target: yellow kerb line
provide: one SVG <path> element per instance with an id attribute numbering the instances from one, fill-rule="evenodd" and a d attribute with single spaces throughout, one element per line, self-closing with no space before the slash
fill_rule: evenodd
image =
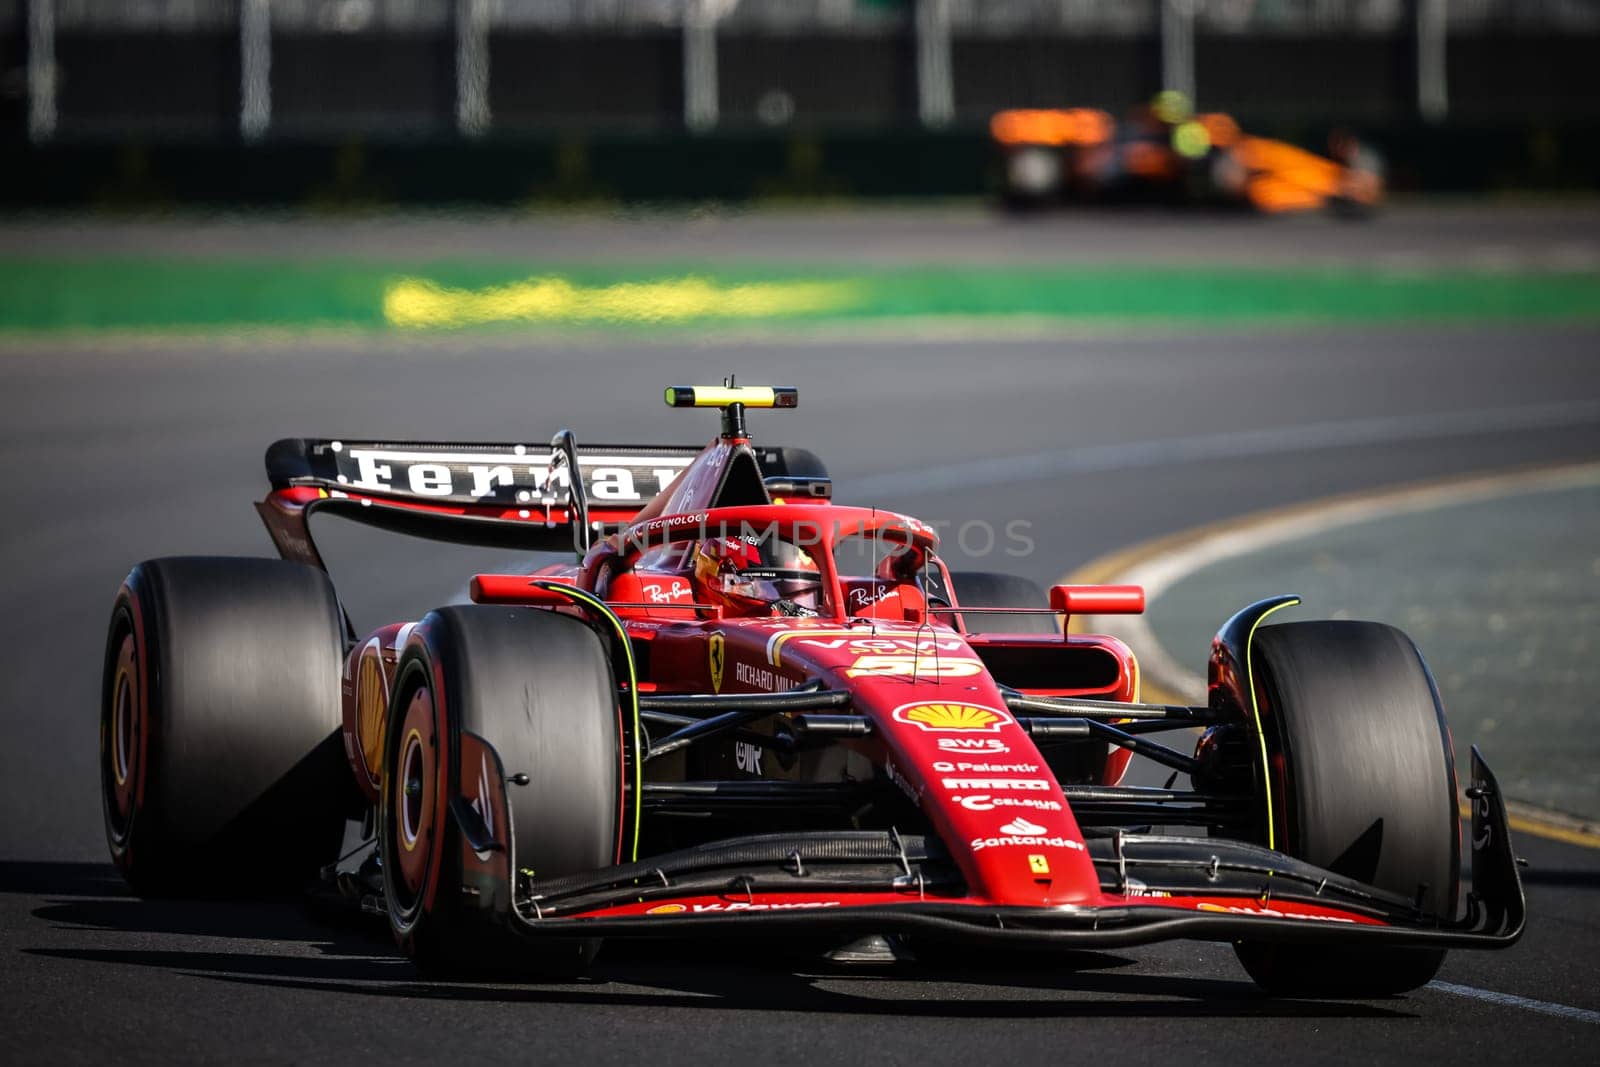
<path id="1" fill-rule="evenodd" d="M 587 287 L 555 274 L 480 289 L 450 288 L 419 277 L 400 278 L 387 286 L 383 296 L 383 314 L 388 325 L 405 328 L 447 328 L 503 323 L 667 323 L 711 319 L 756 319 L 834 311 L 859 301 L 859 286 L 841 281 L 784 281 L 726 284 L 697 276 Z"/>
<path id="2" fill-rule="evenodd" d="M 1511 829 L 1517 832 L 1581 847 L 1600 849 L 1600 832 L 1588 828 L 1587 824 L 1573 819 L 1574 825 L 1564 825 L 1565 820 L 1556 821 L 1556 815 L 1548 820 L 1530 812 L 1518 805 L 1518 812 L 1508 811 L 1508 822 Z M 1470 804 L 1462 803 L 1459 808 L 1462 819 L 1470 819 L 1472 813 Z"/>

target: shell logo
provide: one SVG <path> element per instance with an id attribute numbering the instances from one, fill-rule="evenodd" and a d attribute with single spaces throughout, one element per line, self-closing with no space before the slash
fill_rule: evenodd
<path id="1" fill-rule="evenodd" d="M 897 721 L 913 725 L 926 732 L 998 732 L 1001 726 L 1011 721 L 1008 714 L 995 708 L 962 702 L 936 703 L 929 702 L 903 705 L 895 710 L 892 717 Z"/>
<path id="2" fill-rule="evenodd" d="M 655 906 L 648 909 L 644 914 L 651 915 L 678 914 L 688 911 L 687 907 L 682 904 L 670 903 Z"/>

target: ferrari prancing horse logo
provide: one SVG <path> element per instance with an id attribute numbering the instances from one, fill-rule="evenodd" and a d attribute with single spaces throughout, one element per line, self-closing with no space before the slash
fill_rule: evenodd
<path id="1" fill-rule="evenodd" d="M 724 674 L 725 661 L 724 636 L 721 632 L 713 632 L 709 637 L 708 647 L 709 659 L 709 670 L 712 687 L 714 692 L 719 694 Z"/>

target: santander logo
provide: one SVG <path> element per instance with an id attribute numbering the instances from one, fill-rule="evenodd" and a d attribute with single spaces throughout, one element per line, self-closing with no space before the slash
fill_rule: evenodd
<path id="1" fill-rule="evenodd" d="M 1046 828 L 1019 817 L 1000 827 L 1001 832 L 1008 835 L 1025 836 L 1035 836 L 1045 833 Z"/>

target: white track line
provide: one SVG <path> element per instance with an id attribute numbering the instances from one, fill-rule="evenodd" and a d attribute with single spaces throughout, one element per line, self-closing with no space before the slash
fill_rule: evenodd
<path id="1" fill-rule="evenodd" d="M 1185 545 L 1146 560 L 1113 577 L 1119 582 L 1144 586 L 1148 604 L 1153 605 L 1161 594 L 1188 576 L 1218 562 L 1252 554 L 1299 539 L 1372 520 L 1442 508 L 1502 496 L 1600 485 L 1600 464 L 1583 464 L 1538 471 L 1491 475 L 1432 485 L 1382 490 L 1370 494 L 1243 517 Z M 1146 619 L 1140 616 L 1087 618 L 1086 625 L 1098 632 L 1110 633 L 1129 643 L 1137 651 L 1146 676 L 1160 686 L 1191 700 L 1205 693 L 1205 679 L 1176 660 L 1156 639 Z"/>
<path id="2" fill-rule="evenodd" d="M 975 485 L 1011 484 L 1069 474 L 1094 473 L 1181 463 L 1431 439 L 1461 435 L 1557 428 L 1600 422 L 1600 401 L 1572 401 L 1510 407 L 1317 422 L 1284 427 L 1057 449 L 1018 456 L 943 465 L 932 469 L 926 466 L 835 479 L 843 491 L 834 495 L 867 502 L 882 496 L 967 489 Z M 1101 632 L 1118 633 L 1124 622 L 1139 631 L 1140 647 L 1154 652 L 1141 657 L 1148 675 L 1177 692 L 1203 690 L 1203 682 L 1160 649 L 1137 616 L 1108 623 Z M 1141 574 L 1150 601 L 1173 580 L 1159 585 Z M 465 586 L 452 603 L 469 603 Z"/>
<path id="3" fill-rule="evenodd" d="M 1435 980 L 1429 983 L 1426 988 L 1499 1005 L 1518 1008 L 1560 1018 L 1592 1024 L 1600 1025 L 1600 1012 L 1529 998 Z"/>
<path id="4" fill-rule="evenodd" d="M 1244 458 L 1340 447 L 1354 447 L 1521 430 L 1550 429 L 1600 422 L 1600 402 L 1590 400 L 1341 420 L 1114 444 L 1061 448 L 1021 455 L 868 474 L 837 480 L 853 499 L 970 489 L 978 485 L 1008 484 L 1074 474 L 1105 472 L 1182 463 Z"/>

